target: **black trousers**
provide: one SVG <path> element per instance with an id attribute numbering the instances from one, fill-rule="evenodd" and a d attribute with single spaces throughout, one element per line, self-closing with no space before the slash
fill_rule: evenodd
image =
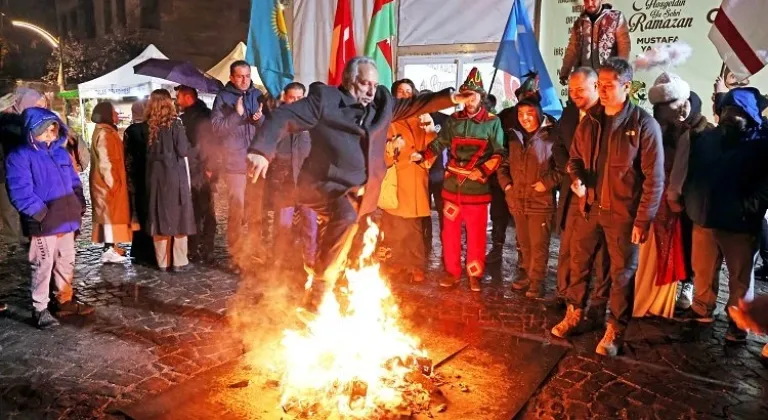
<path id="1" fill-rule="evenodd" d="M 577 205 L 571 205 L 566 211 L 565 229 L 561 232 L 557 274 L 557 296 L 565 298 L 567 290 L 572 281 L 572 274 L 571 261 L 575 246 L 573 239 L 577 226 L 585 220 Z M 590 314 L 597 316 L 605 316 L 611 283 L 610 276 L 610 262 L 605 241 L 601 239 L 595 252 L 591 257 L 590 265 L 594 267 L 594 280 L 592 284 L 590 295 Z"/>
<path id="2" fill-rule="evenodd" d="M 768 264 L 768 221 L 763 217 L 761 231 L 761 236 L 759 254 L 763 264 Z"/>
<path id="3" fill-rule="evenodd" d="M 194 212 L 197 234 L 189 236 L 189 250 L 190 254 L 199 256 L 205 258 L 211 258 L 213 255 L 215 238 L 217 226 L 214 203 L 212 186 L 207 182 L 198 188 L 192 187 L 192 201 Z"/>
<path id="4" fill-rule="evenodd" d="M 609 258 L 611 283 L 608 303 L 610 311 L 608 321 L 622 334 L 625 330 L 631 317 L 634 298 L 634 278 L 638 263 L 639 247 L 631 242 L 633 220 L 618 217 L 608 211 L 603 211 L 594 206 L 585 219 L 576 225 L 571 242 L 572 247 L 571 262 L 572 277 L 566 292 L 567 303 L 583 309 L 587 303 L 589 281 L 592 269 L 593 257 L 600 247 L 601 243 L 605 243 Z"/>
<path id="5" fill-rule="evenodd" d="M 358 227 L 357 197 L 351 193 L 343 193 L 333 196 L 317 191 L 301 191 L 299 203 L 311 208 L 317 213 L 319 222 L 318 227 L 318 251 L 313 269 L 316 279 L 334 283 L 341 273 L 346 263 Z"/>
<path id="6" fill-rule="evenodd" d="M 429 182 L 429 193 L 435 204 L 435 209 L 437 213 L 439 229 L 442 231 L 443 223 L 443 210 L 444 202 L 442 197 L 443 181 L 441 180 L 438 182 Z M 433 226 L 431 217 L 425 217 L 423 220 L 423 238 L 425 251 L 425 255 L 427 255 L 431 252 L 433 243 Z M 438 232 L 437 237 L 440 241 L 440 232 Z"/>
<path id="7" fill-rule="evenodd" d="M 409 270 L 424 270 L 426 265 L 426 256 L 425 249 L 420 242 L 420 238 L 423 234 L 423 228 L 424 222 L 422 217 L 407 218 L 396 216 L 384 211 L 381 218 L 381 230 L 383 234 L 382 246 L 391 250 L 391 255 L 386 264 L 390 267 Z"/>
<path id="8" fill-rule="evenodd" d="M 537 287 L 543 283 L 546 277 L 552 226 L 552 217 L 548 214 L 535 214 L 531 215 L 515 214 L 514 216 L 517 239 L 521 253 L 526 258 L 519 263 L 531 282 L 531 288 Z"/>
<path id="9" fill-rule="evenodd" d="M 492 224 L 492 234 L 491 232 L 492 245 L 495 249 L 503 247 L 506 241 L 506 232 L 512 218 L 505 198 L 505 194 L 498 183 L 495 176 L 488 180 L 491 194 L 490 216 Z M 520 253 L 518 249 L 518 259 L 522 260 Z"/>

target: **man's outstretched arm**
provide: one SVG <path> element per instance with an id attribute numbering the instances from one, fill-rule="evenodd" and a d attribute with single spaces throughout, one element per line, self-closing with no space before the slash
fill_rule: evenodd
<path id="1" fill-rule="evenodd" d="M 311 94 L 304 99 L 288 105 L 284 105 L 274 110 L 254 137 L 248 149 L 249 154 L 258 154 L 271 161 L 274 157 L 278 143 L 286 134 L 306 131 L 314 127 L 320 119 L 322 108 L 322 98 L 320 94 Z"/>

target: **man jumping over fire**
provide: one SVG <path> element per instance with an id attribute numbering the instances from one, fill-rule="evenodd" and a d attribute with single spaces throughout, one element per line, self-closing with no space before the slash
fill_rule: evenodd
<path id="1" fill-rule="evenodd" d="M 500 120 L 484 107 L 486 93 L 484 89 L 481 76 L 477 68 L 473 68 L 459 91 L 470 98 L 463 110 L 452 115 L 441 130 L 438 137 L 428 147 L 425 158 L 429 163 L 442 154 L 443 149 L 450 147 L 442 194 L 444 200 L 442 238 L 444 260 L 447 274 L 439 283 L 444 287 L 451 287 L 458 283 L 461 275 L 461 226 L 465 222 L 467 231 L 467 252 L 466 265 L 471 291 L 480 291 L 480 284 L 484 271 L 488 208 L 491 198 L 488 177 L 496 171 L 502 161 L 503 141 L 503 132 Z"/>
<path id="2" fill-rule="evenodd" d="M 310 131 L 311 150 L 301 169 L 298 180 L 299 203 L 315 210 L 322 221 L 318 234 L 319 252 L 313 267 L 307 267 L 308 275 L 333 286 L 344 268 L 360 217 L 371 213 L 376 209 L 381 185 L 386 169 L 384 157 L 387 132 L 391 122 L 451 107 L 459 103 L 465 103 L 473 97 L 466 92 L 455 94 L 449 89 L 433 94 L 422 95 L 407 99 L 394 99 L 387 88 L 378 84 L 378 73 L 375 62 L 367 57 L 355 57 L 348 62 L 344 70 L 342 87 L 319 85 L 311 87 L 307 97 L 292 104 L 281 106 L 272 113 L 250 145 L 247 158 L 253 180 L 265 176 L 270 162 L 275 156 L 277 144 L 287 133 Z"/>

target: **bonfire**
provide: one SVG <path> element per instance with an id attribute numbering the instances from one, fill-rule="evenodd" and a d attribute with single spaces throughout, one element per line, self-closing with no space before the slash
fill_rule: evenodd
<path id="1" fill-rule="evenodd" d="M 429 408 L 429 395 L 414 374 L 424 378 L 431 374 L 432 366 L 427 354 L 421 347 L 419 339 L 405 333 L 400 327 L 399 313 L 386 280 L 380 275 L 379 264 L 372 259 L 379 235 L 378 226 L 369 220 L 358 269 L 345 269 L 348 286 L 341 291 L 345 299 L 342 306 L 333 290 L 327 289 L 318 307 L 317 314 L 306 318 L 306 327 L 300 330 L 286 330 L 281 342 L 284 367 L 283 377 L 280 382 L 282 390 L 281 406 L 283 410 L 307 417 L 330 415 L 353 418 L 379 417 L 388 413 L 415 412 Z"/>

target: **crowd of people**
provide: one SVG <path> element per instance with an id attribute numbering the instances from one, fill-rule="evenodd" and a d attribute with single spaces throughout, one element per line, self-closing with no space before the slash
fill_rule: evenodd
<path id="1" fill-rule="evenodd" d="M 237 274 L 271 262 L 289 268 L 294 244 L 301 243 L 304 268 L 315 281 L 312 290 L 340 279 L 364 216 L 378 214 L 382 233 L 377 255 L 387 276 L 394 281 L 424 282 L 428 255 L 433 250 L 432 209 L 436 208 L 444 270 L 438 285 L 447 288 L 458 286 L 465 270 L 470 291 L 480 292 L 487 265 L 500 263 L 508 225 L 514 222 L 517 253 L 511 287 L 532 300 L 545 297 L 552 236 L 560 235 L 554 296 L 566 314 L 550 331 L 559 338 L 591 329 L 606 328 L 596 353 L 613 356 L 619 353 L 632 317 L 658 316 L 702 323 L 713 322 L 723 260 L 728 268 L 728 307 L 745 309 L 754 296 L 755 265 L 764 235 L 768 202 L 768 125 L 763 117 L 768 101 L 755 87 L 726 88 L 720 79 L 716 82 L 713 114 L 719 125 L 708 122 L 701 100 L 685 80 L 666 70 L 648 91 L 652 114 L 632 102 L 629 95 L 633 74 L 627 33 L 604 34 L 627 29 L 623 15 L 600 1 L 585 0 L 584 12 L 574 26 L 561 81 L 568 86 L 569 100 L 559 121 L 542 110 L 537 74 L 529 75 L 516 92 L 516 104 L 495 114 L 496 100 L 486 91 L 479 70 L 473 69 L 457 91 L 418 92 L 413 82 L 402 78 L 389 87 L 378 86 L 378 70 L 370 57 L 354 57 L 346 66 L 342 85 L 288 83 L 279 99 L 266 96 L 252 84 L 248 62 L 232 63 L 229 80 L 210 110 L 191 87 L 177 87 L 175 104 L 169 91 L 159 89 L 133 107 L 133 123 L 120 139 L 114 105 L 103 101 L 94 108 L 91 119 L 96 125 L 85 160 L 78 140 L 40 97 L 21 90 L 13 109 L 1 117 L 4 142 L 3 232 L 17 224 L 32 241 L 28 251 L 33 270 L 31 285 L 35 320 L 40 329 L 58 324 L 55 317 L 93 312 L 93 308 L 73 299 L 74 237 L 78 234 L 86 204 L 78 173 L 91 166 L 89 180 L 93 243 L 104 244 L 103 263 L 123 263 L 127 252 L 117 244 L 132 242 L 131 257 L 164 271 L 185 272 L 192 262 L 213 265 L 216 228 L 214 200 L 217 184 L 225 184 L 228 207 L 226 241 L 230 257 L 226 268 Z M 747 332 L 738 320 L 730 320 L 726 341 L 745 343 Z M 489 214 L 492 226 L 490 251 L 486 253 Z M 450 116 L 437 111 L 462 105 Z M 578 39 L 593 32 L 593 24 L 600 36 Z"/>

